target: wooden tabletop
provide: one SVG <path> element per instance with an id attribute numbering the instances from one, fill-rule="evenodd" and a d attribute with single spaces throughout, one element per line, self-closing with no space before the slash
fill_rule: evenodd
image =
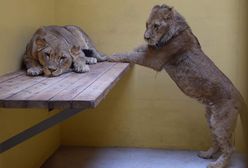
<path id="1" fill-rule="evenodd" d="M 26 75 L 25 71 L 19 71 L 1 76 L 0 79 L 0 107 L 11 108 L 50 108 L 48 109 L 57 108 L 85 108 L 96 107 L 99 103 L 127 70 L 130 64 L 122 63 L 114 63 L 104 62 L 102 63 L 98 63 L 94 65 L 90 65 L 90 71 L 86 73 L 81 73 L 81 74 L 72 72 L 70 73 L 64 74 L 58 77 L 50 77 L 50 78 L 41 76 L 35 77 L 31 77 Z"/>

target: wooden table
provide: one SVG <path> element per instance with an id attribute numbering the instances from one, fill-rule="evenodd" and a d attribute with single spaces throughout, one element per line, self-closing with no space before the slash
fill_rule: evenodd
<path id="1" fill-rule="evenodd" d="M 0 153 L 1 153 L 11 148 L 37 134 L 66 119 L 86 109 L 96 107 L 107 94 L 110 90 L 127 70 L 130 64 L 122 63 L 114 63 L 104 62 L 102 63 L 98 63 L 94 65 L 90 65 L 90 72 L 80 74 L 72 72 L 56 77 L 49 78 L 41 76 L 33 77 L 26 76 L 25 71 L 19 71 L 1 76 L 0 79 L 0 107 L 5 108 L 47 108 L 50 110 L 56 108 L 63 109 L 63 111 L 55 115 L 12 137 L 0 144 Z"/>

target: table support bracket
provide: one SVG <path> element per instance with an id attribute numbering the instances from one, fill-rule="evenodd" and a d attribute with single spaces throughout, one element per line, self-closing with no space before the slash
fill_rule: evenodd
<path id="1" fill-rule="evenodd" d="M 2 153 L 12 148 L 26 140 L 40 133 L 57 124 L 67 119 L 80 112 L 86 110 L 84 109 L 66 109 L 56 114 L 49 118 L 44 120 L 37 124 L 29 128 L 6 140 L 1 143 L 0 144 L 0 153 Z"/>

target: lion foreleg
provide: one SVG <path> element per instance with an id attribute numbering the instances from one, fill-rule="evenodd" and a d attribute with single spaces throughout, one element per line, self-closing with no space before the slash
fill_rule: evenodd
<path id="1" fill-rule="evenodd" d="M 95 49 L 91 50 L 93 51 L 93 57 L 97 59 L 98 62 L 102 62 L 107 60 L 107 56 L 104 54 L 100 52 Z"/>
<path id="2" fill-rule="evenodd" d="M 143 44 L 139 46 L 134 49 L 134 52 L 146 52 L 148 48 L 147 45 L 148 44 Z"/>
<path id="3" fill-rule="evenodd" d="M 90 69 L 88 65 L 86 64 L 87 62 L 86 56 L 85 56 L 81 54 L 77 56 L 74 56 L 73 59 L 73 69 L 74 71 L 79 73 L 88 72 Z"/>
<path id="4" fill-rule="evenodd" d="M 141 65 L 146 66 L 144 63 L 145 57 L 145 53 L 139 52 L 129 52 L 131 53 L 117 54 L 113 54 L 112 56 L 108 57 L 108 61 L 113 62 L 125 62 L 130 63 L 137 64 Z"/>
<path id="5" fill-rule="evenodd" d="M 24 57 L 24 62 L 27 69 L 27 75 L 34 76 L 36 76 L 42 74 L 43 72 L 42 68 L 38 61 L 25 54 Z"/>

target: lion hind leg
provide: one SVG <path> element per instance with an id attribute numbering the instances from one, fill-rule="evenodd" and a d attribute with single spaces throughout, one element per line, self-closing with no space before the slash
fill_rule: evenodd
<path id="1" fill-rule="evenodd" d="M 86 57 L 85 60 L 86 58 L 86 63 L 89 64 L 96 64 L 97 63 L 97 59 L 93 57 Z"/>
<path id="2" fill-rule="evenodd" d="M 233 102 L 225 102 L 227 103 L 221 105 L 216 109 L 214 110 L 212 115 L 211 116 L 210 122 L 212 127 L 212 132 L 216 137 L 216 139 L 221 151 L 221 155 L 219 157 L 216 161 L 209 164 L 207 168 L 225 168 L 227 167 L 229 163 L 234 150 L 234 146 L 232 142 L 232 136 L 235 127 L 238 114 L 237 110 L 232 103 Z"/>
<path id="3" fill-rule="evenodd" d="M 206 151 L 200 151 L 198 154 L 199 157 L 205 159 L 212 159 L 215 154 L 220 150 L 220 148 L 217 141 L 217 137 L 215 135 L 212 131 L 212 128 L 210 120 L 211 118 L 212 113 L 210 109 L 208 107 L 206 110 L 205 118 L 206 116 L 208 126 L 210 130 L 212 139 L 212 146 Z"/>
<path id="4" fill-rule="evenodd" d="M 97 59 L 98 62 L 102 62 L 107 60 L 107 56 L 105 54 L 101 53 L 94 49 L 92 50 L 93 52 L 93 57 Z"/>
<path id="5" fill-rule="evenodd" d="M 206 151 L 200 151 L 198 154 L 199 157 L 205 159 L 212 159 L 215 154 L 219 151 L 219 147 L 211 146 L 213 147 L 211 147 Z"/>
<path id="6" fill-rule="evenodd" d="M 226 168 L 228 165 L 231 159 L 232 153 L 233 155 L 234 147 L 232 143 L 231 144 L 231 140 L 230 136 L 226 135 L 222 134 L 224 135 L 219 136 L 217 139 L 218 142 L 221 149 L 221 153 L 222 153 L 218 159 L 214 162 L 211 162 L 208 166 L 208 168 Z"/>

